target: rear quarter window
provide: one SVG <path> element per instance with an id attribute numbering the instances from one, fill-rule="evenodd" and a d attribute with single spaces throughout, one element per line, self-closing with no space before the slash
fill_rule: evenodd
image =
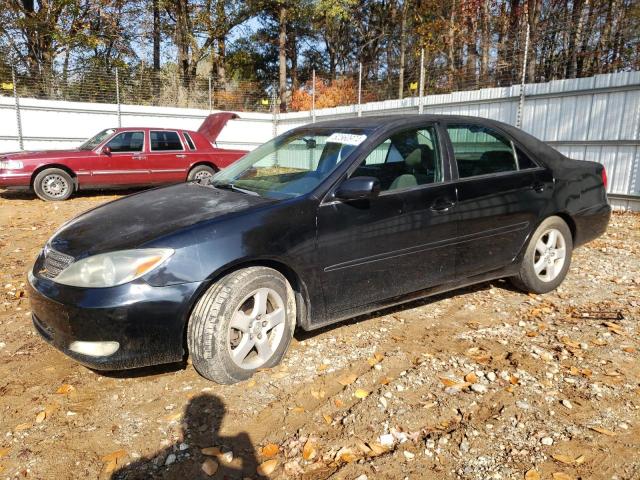
<path id="1" fill-rule="evenodd" d="M 187 132 L 183 132 L 184 137 L 190 150 L 195 150 L 196 148 L 193 141 L 191 137 Z"/>

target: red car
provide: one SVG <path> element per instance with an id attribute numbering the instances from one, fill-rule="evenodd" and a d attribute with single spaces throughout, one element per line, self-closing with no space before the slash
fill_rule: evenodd
<path id="1" fill-rule="evenodd" d="M 34 151 L 0 154 L 0 187 L 31 188 L 42 200 L 55 201 L 68 199 L 75 190 L 131 186 L 148 186 L 206 179 L 244 155 L 246 151 L 215 148 L 213 143 L 230 118 L 238 118 L 235 114 L 225 112 L 209 115 L 197 131 L 156 128 L 112 128 L 104 130 L 88 140 L 75 150 Z"/>

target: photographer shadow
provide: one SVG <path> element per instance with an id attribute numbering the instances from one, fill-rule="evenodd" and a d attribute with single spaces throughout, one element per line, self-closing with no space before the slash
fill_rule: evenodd
<path id="1" fill-rule="evenodd" d="M 220 398 L 210 394 L 201 394 L 190 400 L 185 409 L 182 426 L 183 430 L 182 440 L 150 457 L 139 459 L 115 471 L 111 476 L 111 480 L 123 480 L 157 478 L 174 480 L 183 479 L 242 479 L 246 477 L 255 477 L 258 463 L 255 450 L 249 436 L 245 431 L 233 436 L 220 436 L 220 429 L 226 409 Z M 215 447 L 220 450 L 209 455 L 202 454 L 202 448 Z M 208 469 L 207 473 L 203 467 L 206 463 Z"/>

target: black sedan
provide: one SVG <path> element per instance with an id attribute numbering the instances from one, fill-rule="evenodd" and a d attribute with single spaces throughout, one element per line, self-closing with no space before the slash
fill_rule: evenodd
<path id="1" fill-rule="evenodd" d="M 297 128 L 268 142 L 205 182 L 181 184 L 131 195 L 84 213 L 61 227 L 46 244 L 29 275 L 34 326 L 44 339 L 85 365 L 97 369 L 123 369 L 183 360 L 189 353 L 196 369 L 205 377 L 225 384 L 249 378 L 258 369 L 276 365 L 284 356 L 296 326 L 308 331 L 359 314 L 478 282 L 507 277 L 526 292 L 545 293 L 557 287 L 568 273 L 572 249 L 604 233 L 610 217 L 604 167 L 598 163 L 572 160 L 524 132 L 503 123 L 474 117 L 400 115 L 331 121 Z"/>

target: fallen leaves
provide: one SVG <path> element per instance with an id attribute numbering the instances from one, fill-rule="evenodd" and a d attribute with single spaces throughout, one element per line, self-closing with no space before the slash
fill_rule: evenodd
<path id="1" fill-rule="evenodd" d="M 201 449 L 201 453 L 204 455 L 209 456 L 218 456 L 222 454 L 221 448 L 213 446 L 211 447 L 206 447 Z"/>
<path id="2" fill-rule="evenodd" d="M 565 473 L 561 472 L 553 472 L 552 475 L 553 480 L 573 480 L 573 477 Z"/>
<path id="3" fill-rule="evenodd" d="M 303 459 L 309 461 L 313 459 L 317 456 L 317 449 L 316 444 L 313 440 L 308 440 L 304 445 L 302 453 Z"/>
<path id="4" fill-rule="evenodd" d="M 42 423 L 45 419 L 47 415 L 45 411 L 40 411 L 36 417 L 36 423 Z"/>
<path id="5" fill-rule="evenodd" d="M 533 469 L 529 469 L 525 474 L 525 480 L 539 480 L 541 479 L 541 475 L 535 470 Z"/>
<path id="6" fill-rule="evenodd" d="M 256 470 L 257 474 L 263 476 L 267 476 L 274 472 L 278 464 L 278 459 L 272 459 L 264 462 L 259 465 Z"/>
<path id="7" fill-rule="evenodd" d="M 69 384 L 63 384 L 56 390 L 56 394 L 66 395 L 76 389 L 71 385 Z"/>
<path id="8" fill-rule="evenodd" d="M 261 449 L 261 455 L 267 458 L 269 458 L 273 457 L 278 454 L 280 447 L 274 443 L 270 443 L 266 445 Z"/>
<path id="9" fill-rule="evenodd" d="M 607 327 L 609 331 L 613 333 L 621 336 L 625 336 L 627 334 L 626 333 L 622 326 L 618 324 L 611 322 L 605 322 L 602 324 Z"/>
<path id="10" fill-rule="evenodd" d="M 120 449 L 103 456 L 101 459 L 104 465 L 103 469 L 105 473 L 109 473 L 113 472 L 120 463 L 122 458 L 126 457 L 127 453 L 124 449 Z"/>
<path id="11" fill-rule="evenodd" d="M 213 476 L 217 471 L 219 466 L 218 462 L 212 459 L 208 458 L 203 463 L 201 467 L 202 470 L 205 474 L 209 476 Z"/>
<path id="12" fill-rule="evenodd" d="M 335 456 L 336 461 L 340 461 L 346 463 L 350 463 L 354 462 L 358 457 L 350 448 L 344 447 L 337 452 L 336 457 Z"/>
<path id="13" fill-rule="evenodd" d="M 464 380 L 469 383 L 472 384 L 476 383 L 478 380 L 478 376 L 473 372 L 471 372 L 466 375 L 465 374 Z"/>
<path id="14" fill-rule="evenodd" d="M 367 396 L 371 393 L 367 391 L 359 388 L 354 392 L 354 396 L 359 399 L 363 399 L 367 397 Z"/>
<path id="15" fill-rule="evenodd" d="M 612 437 L 617 435 L 617 433 L 602 427 L 592 426 L 593 427 L 588 427 L 592 430 L 605 435 L 607 436 L 611 436 Z"/>
<path id="16" fill-rule="evenodd" d="M 373 367 L 384 359 L 383 355 L 377 352 L 376 352 L 373 357 L 369 358 L 367 361 L 370 366 Z"/>
<path id="17" fill-rule="evenodd" d="M 348 373 L 338 377 L 337 381 L 343 386 L 347 386 L 351 384 L 357 380 L 358 376 L 357 374 L 353 373 Z"/>

